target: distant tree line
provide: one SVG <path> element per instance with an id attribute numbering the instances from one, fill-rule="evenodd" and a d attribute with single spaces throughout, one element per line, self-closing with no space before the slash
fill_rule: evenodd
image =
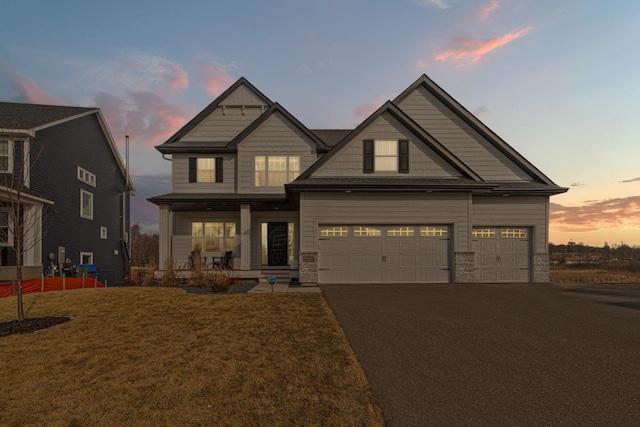
<path id="1" fill-rule="evenodd" d="M 630 246 L 624 243 L 609 245 L 606 241 L 602 247 L 586 245 L 582 242 L 578 243 L 570 242 L 566 244 L 555 245 L 549 242 L 549 251 L 551 261 L 557 263 L 634 263 L 640 261 L 640 246 Z"/>
<path id="2" fill-rule="evenodd" d="M 142 226 L 139 224 L 133 224 L 131 228 L 131 258 L 132 266 L 137 267 L 150 267 L 157 268 L 159 255 L 159 235 L 154 233 L 142 233 Z"/>

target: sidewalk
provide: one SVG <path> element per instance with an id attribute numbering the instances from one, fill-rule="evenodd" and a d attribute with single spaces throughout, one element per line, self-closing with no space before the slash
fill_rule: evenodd
<path id="1" fill-rule="evenodd" d="M 316 293 L 322 292 L 318 286 L 290 286 L 284 283 L 277 283 L 273 285 L 273 292 L 293 292 Z M 266 283 L 260 283 L 249 291 L 248 293 L 268 293 L 272 292 L 272 288 L 270 284 Z"/>

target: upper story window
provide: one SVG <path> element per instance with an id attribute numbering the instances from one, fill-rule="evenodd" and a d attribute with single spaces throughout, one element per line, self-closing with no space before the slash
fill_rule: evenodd
<path id="1" fill-rule="evenodd" d="M 13 149 L 13 141 L 5 139 L 0 139 L 0 173 L 5 172 L 11 172 L 13 168 L 13 155 L 12 157 Z"/>
<path id="2" fill-rule="evenodd" d="M 390 172 L 409 173 L 409 140 L 391 140 L 381 139 L 371 140 L 363 140 L 363 172 L 367 173 Z"/>
<path id="3" fill-rule="evenodd" d="M 79 166 L 77 168 L 77 179 L 90 185 L 94 187 L 96 187 L 96 178 L 95 174 L 89 172 L 85 169 Z"/>
<path id="4" fill-rule="evenodd" d="M 277 187 L 288 183 L 296 179 L 300 173 L 300 156 L 256 156 L 254 164 L 254 181 L 255 187 Z"/>
<path id="5" fill-rule="evenodd" d="M 223 183 L 223 158 L 197 158 L 189 158 L 189 182 L 219 183 Z"/>
<path id="6" fill-rule="evenodd" d="M 80 188 L 80 217 L 93 220 L 93 194 Z"/>

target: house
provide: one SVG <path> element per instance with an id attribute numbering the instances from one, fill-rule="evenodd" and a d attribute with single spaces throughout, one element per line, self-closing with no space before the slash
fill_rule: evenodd
<path id="1" fill-rule="evenodd" d="M 302 284 L 335 283 L 548 282 L 548 246 L 549 196 L 567 191 L 554 183 L 424 74 L 392 101 L 387 102 L 354 129 L 309 130 L 278 103 L 272 101 L 242 77 L 157 149 L 172 160 L 172 192 L 149 199 L 160 207 L 160 269 L 172 262 L 178 267 L 188 266 L 189 255 L 197 252 L 207 260 L 232 250 L 234 274 L 240 277 L 263 277 L 267 274 L 299 280 Z"/>
<path id="2" fill-rule="evenodd" d="M 129 265 L 128 241 L 129 219 L 129 198 L 133 191 L 125 166 L 100 110 L 96 108 L 73 107 L 0 102 L 0 202 L 2 207 L 0 223 L 0 280 L 15 280 L 16 252 L 13 248 L 15 224 L 11 223 L 18 216 L 6 214 L 11 207 L 20 204 L 23 208 L 21 213 L 24 225 L 24 241 L 23 278 L 40 277 L 50 263 L 59 264 L 68 260 L 73 264 L 94 264 L 98 269 L 98 279 L 110 284 L 123 282 Z M 20 198 L 15 197 L 20 188 Z"/>

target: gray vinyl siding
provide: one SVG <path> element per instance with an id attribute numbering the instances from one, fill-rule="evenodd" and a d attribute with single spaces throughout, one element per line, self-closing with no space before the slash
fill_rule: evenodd
<path id="1" fill-rule="evenodd" d="M 329 161 L 313 174 L 314 177 L 344 177 L 381 176 L 380 172 L 363 174 L 363 139 L 387 139 L 394 140 L 409 139 L 409 173 L 389 172 L 382 173 L 386 176 L 417 177 L 457 177 L 461 174 L 451 166 L 389 114 L 385 113 L 359 134 L 346 146 Z"/>
<path id="2" fill-rule="evenodd" d="M 173 213 L 173 227 L 172 246 L 173 260 L 176 266 L 181 267 L 186 265 L 191 251 L 191 235 L 192 231 L 191 226 L 192 222 L 236 222 L 236 246 L 233 252 L 235 266 L 239 265 L 240 259 L 240 216 L 239 212 L 184 212 L 178 211 Z M 202 256 L 221 256 L 221 253 L 210 254 L 205 252 Z"/>
<path id="3" fill-rule="evenodd" d="M 37 131 L 32 148 L 33 165 L 31 175 L 31 188 L 54 202 L 53 206 L 45 205 L 42 248 L 45 267 L 48 262 L 48 253 L 56 253 L 59 246 L 64 247 L 68 258 L 74 263 L 80 262 L 80 252 L 91 252 L 94 256 L 94 263 L 99 270 L 98 278 L 111 284 L 123 282 L 127 264 L 122 244 L 123 230 L 121 219 L 122 213 L 122 195 L 125 185 L 125 180 L 96 116 L 92 114 L 81 118 Z M 80 188 L 93 194 L 93 220 L 80 217 Z M 96 175 L 96 188 L 77 179 L 77 165 Z M 100 227 L 107 227 L 108 239 L 100 239 Z"/>
<path id="4" fill-rule="evenodd" d="M 225 106 L 234 105 L 257 106 L 266 105 L 262 99 L 258 96 L 250 89 L 244 85 L 239 86 L 236 90 L 219 103 L 219 105 L 227 105 Z"/>
<path id="5" fill-rule="evenodd" d="M 225 108 L 220 107 L 216 108 L 213 112 L 193 129 L 184 136 L 180 141 L 229 142 L 250 124 L 261 115 L 267 108 L 253 107 L 245 107 L 244 110 L 239 106 L 230 106 Z"/>
<path id="6" fill-rule="evenodd" d="M 426 224 L 451 225 L 452 246 L 454 251 L 469 251 L 469 231 L 468 209 L 469 198 L 467 194 L 441 194 L 381 193 L 375 194 L 353 193 L 302 193 L 300 199 L 300 241 L 301 251 L 317 251 L 318 229 L 319 224 L 348 225 L 369 225 L 379 224 L 383 225 Z"/>
<path id="7" fill-rule="evenodd" d="M 235 193 L 235 154 L 189 154 L 177 153 L 173 155 L 172 164 L 172 192 L 195 193 Z M 215 158 L 219 157 L 223 158 L 223 183 L 189 183 L 189 157 L 210 158 Z"/>
<path id="8" fill-rule="evenodd" d="M 294 228 L 296 237 L 299 233 L 299 212 L 279 212 L 251 211 L 251 269 L 259 269 L 263 267 L 261 264 L 261 251 L 262 247 L 261 230 L 261 223 L 270 222 L 283 222 L 294 223 Z M 296 258 L 299 251 L 298 246 L 299 239 L 295 238 L 294 241 L 294 257 Z"/>
<path id="9" fill-rule="evenodd" d="M 238 166 L 239 172 L 238 193 L 284 193 L 284 188 L 254 187 L 254 156 L 260 156 L 279 155 L 300 156 L 300 174 L 315 162 L 317 154 L 314 143 L 298 129 L 286 120 L 284 116 L 277 112 L 272 115 L 253 132 L 238 144 Z"/>
<path id="10" fill-rule="evenodd" d="M 472 221 L 474 227 L 495 226 L 531 227 L 533 229 L 532 236 L 534 252 L 539 254 L 548 252 L 547 205 L 548 196 L 516 197 L 495 197 L 473 196 Z"/>
<path id="11" fill-rule="evenodd" d="M 400 108 L 462 161 L 485 180 L 505 181 L 532 180 L 529 176 L 468 125 L 446 107 L 424 88 L 421 86 L 399 103 Z"/>

